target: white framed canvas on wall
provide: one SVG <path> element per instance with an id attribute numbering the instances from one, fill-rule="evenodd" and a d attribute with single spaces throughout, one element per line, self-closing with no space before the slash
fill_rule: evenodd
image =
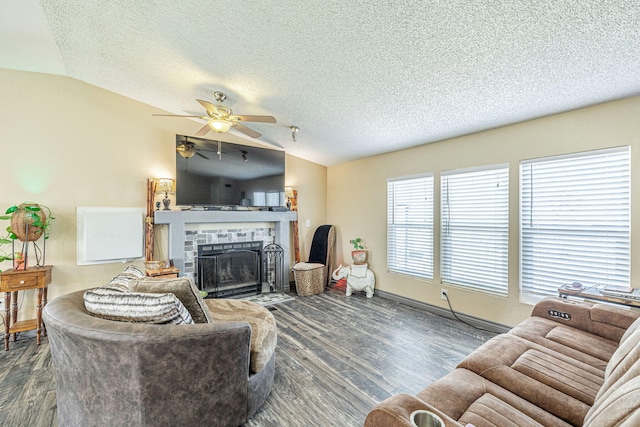
<path id="1" fill-rule="evenodd" d="M 145 210 L 141 208 L 94 207 L 77 207 L 77 265 L 84 265 L 125 262 L 144 259 L 144 220 Z"/>

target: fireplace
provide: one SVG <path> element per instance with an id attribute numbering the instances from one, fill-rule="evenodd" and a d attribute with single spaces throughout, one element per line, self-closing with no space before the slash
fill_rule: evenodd
<path id="1" fill-rule="evenodd" d="M 234 297 L 259 294 L 262 290 L 261 263 L 262 241 L 251 241 L 249 242 L 225 243 L 198 245 L 198 254 L 197 258 L 198 268 L 198 286 L 200 290 L 207 291 L 209 295 L 216 298 L 225 297 Z"/>
<path id="2" fill-rule="evenodd" d="M 283 251 L 283 270 L 286 280 L 283 285 L 285 291 L 289 291 L 289 273 L 291 264 L 290 233 L 290 223 L 297 220 L 297 212 L 293 211 L 282 212 L 270 211 L 160 211 L 154 211 L 154 230 L 157 240 L 168 247 L 166 258 L 172 259 L 174 266 L 180 270 L 180 274 L 191 278 L 198 284 L 197 245 L 232 243 L 262 240 L 265 246 L 274 243 L 279 245 Z M 235 229 L 241 229 L 245 236 L 235 235 Z"/>

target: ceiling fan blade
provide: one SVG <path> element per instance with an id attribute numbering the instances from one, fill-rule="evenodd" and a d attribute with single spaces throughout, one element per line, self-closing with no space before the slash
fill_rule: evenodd
<path id="1" fill-rule="evenodd" d="M 221 115 L 219 111 L 214 104 L 210 103 L 210 102 L 199 99 L 196 100 L 210 113 L 216 116 L 220 116 Z"/>
<path id="2" fill-rule="evenodd" d="M 239 131 L 251 137 L 256 138 L 260 138 L 261 134 L 243 125 L 238 123 L 233 123 L 233 127 Z"/>
<path id="3" fill-rule="evenodd" d="M 166 114 L 152 114 L 152 116 L 156 116 L 173 117 L 183 117 L 198 118 L 202 118 L 202 116 L 198 115 L 184 115 Z"/>
<path id="4" fill-rule="evenodd" d="M 197 151 L 196 152 L 195 154 L 207 160 L 209 160 L 209 157 L 206 156 L 202 154 Z"/>
<path id="5" fill-rule="evenodd" d="M 275 117 L 271 116 L 253 115 L 239 115 L 233 117 L 237 119 L 237 120 L 247 122 L 259 122 L 272 123 L 276 123 L 276 121 Z"/>
<path id="6" fill-rule="evenodd" d="M 198 130 L 195 134 L 197 136 L 203 136 L 207 134 L 210 130 L 210 129 L 207 123 L 203 127 Z"/>

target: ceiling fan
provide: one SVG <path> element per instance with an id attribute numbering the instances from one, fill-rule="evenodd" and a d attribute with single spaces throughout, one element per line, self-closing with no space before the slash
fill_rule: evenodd
<path id="1" fill-rule="evenodd" d="M 187 159 L 192 158 L 195 154 L 207 160 L 210 158 L 200 152 L 204 151 L 215 152 L 214 150 L 211 150 L 196 148 L 196 143 L 189 141 L 186 137 L 185 140 L 179 142 L 176 146 L 176 151 L 183 157 Z"/>
<path id="2" fill-rule="evenodd" d="M 211 141 L 213 142 L 217 142 L 217 150 L 206 149 L 198 148 L 194 142 L 189 141 L 186 136 L 184 141 L 180 141 L 176 146 L 176 151 L 184 158 L 188 159 L 196 155 L 197 155 L 207 160 L 210 160 L 210 158 L 200 152 L 209 152 L 216 153 L 221 161 L 222 154 L 226 154 L 226 152 L 222 152 L 221 141 Z"/>
<path id="3" fill-rule="evenodd" d="M 196 100 L 206 109 L 206 115 L 183 115 L 161 114 L 152 114 L 156 116 L 185 117 L 199 118 L 206 121 L 205 125 L 194 134 L 197 136 L 205 136 L 210 130 L 219 133 L 224 133 L 233 128 L 251 137 L 256 138 L 261 137 L 260 133 L 243 125 L 239 122 L 253 122 L 276 123 L 276 119 L 272 116 L 256 115 L 234 115 L 232 109 L 221 104 L 226 100 L 227 95 L 216 90 L 214 93 L 217 105 L 211 103 L 200 99 Z"/>

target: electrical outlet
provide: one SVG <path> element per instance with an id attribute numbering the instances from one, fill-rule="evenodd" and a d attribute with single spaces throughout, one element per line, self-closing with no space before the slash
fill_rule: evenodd
<path id="1" fill-rule="evenodd" d="M 441 299 L 444 300 L 448 300 L 448 291 L 445 289 L 441 289 Z"/>

